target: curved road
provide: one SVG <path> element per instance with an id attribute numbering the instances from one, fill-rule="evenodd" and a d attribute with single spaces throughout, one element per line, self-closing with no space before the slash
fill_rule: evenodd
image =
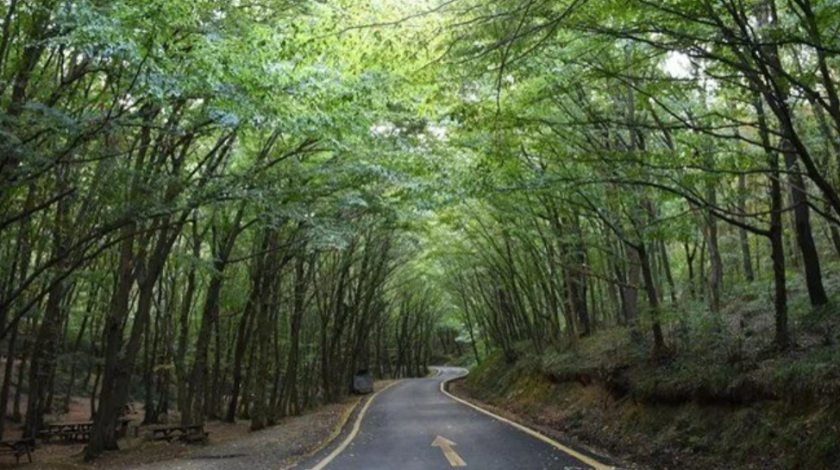
<path id="1" fill-rule="evenodd" d="M 358 432 L 342 451 L 338 444 L 296 467 L 305 470 L 441 470 L 464 466 L 484 470 L 556 470 L 601 469 L 610 468 L 581 456 L 588 464 L 575 458 L 554 445 L 537 438 L 457 401 L 441 392 L 441 382 L 465 373 L 464 369 L 440 368 L 437 376 L 423 379 L 404 380 L 383 391 L 371 401 L 368 410 L 364 411 Z M 346 442 L 347 435 L 338 440 Z"/>

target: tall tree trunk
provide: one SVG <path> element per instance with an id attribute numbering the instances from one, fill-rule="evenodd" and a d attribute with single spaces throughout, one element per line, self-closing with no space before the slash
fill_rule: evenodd
<path id="1" fill-rule="evenodd" d="M 796 154 L 787 140 L 782 141 L 782 150 L 784 154 L 786 168 L 789 175 L 791 198 L 794 206 L 793 210 L 795 231 L 804 266 L 806 282 L 810 300 L 813 306 L 821 306 L 828 303 L 828 298 L 823 285 L 819 255 L 816 246 L 811 228 L 810 213 L 804 179 L 799 171 Z"/>
<path id="2" fill-rule="evenodd" d="M 783 214 L 783 197 L 781 187 L 781 174 L 778 155 L 771 145 L 769 128 L 767 122 L 761 97 L 756 91 L 754 98 L 754 105 L 758 119 L 760 136 L 767 155 L 770 183 L 769 199 L 771 212 L 769 234 L 774 282 L 775 336 L 776 346 L 782 349 L 788 348 L 790 344 L 790 337 L 788 323 L 788 314 L 786 280 L 785 259 L 782 218 Z"/>
<path id="3" fill-rule="evenodd" d="M 661 239 L 658 244 L 662 261 L 662 264 L 665 275 L 670 291 L 670 300 L 673 305 L 677 305 L 677 296 L 675 283 L 671 268 L 670 259 L 665 242 Z"/>
<path id="4" fill-rule="evenodd" d="M 65 413 L 69 412 L 72 400 L 72 394 L 75 386 L 78 361 L 77 356 L 81 348 L 82 341 L 91 315 L 93 314 L 93 305 L 99 289 L 95 289 L 88 301 L 87 313 L 83 319 L 72 351 L 73 357 L 63 404 L 63 410 Z"/>
<path id="5" fill-rule="evenodd" d="M 719 245 L 718 225 L 716 220 L 713 216 L 706 214 L 707 245 L 710 267 L 710 277 L 709 281 L 710 295 L 710 309 L 714 312 L 719 312 L 721 308 L 721 302 L 723 279 L 723 265 Z M 710 189 L 710 194 L 714 193 L 715 189 Z"/>
<path id="6" fill-rule="evenodd" d="M 638 323 L 638 290 L 641 283 L 641 269 L 639 257 L 636 249 L 625 250 L 627 253 L 628 274 L 626 282 L 621 288 L 624 311 L 625 322 L 630 325 L 631 333 L 635 336 L 640 334 Z"/>
<path id="7" fill-rule="evenodd" d="M 33 342 L 24 340 L 20 362 L 18 366 L 17 375 L 11 420 L 14 422 L 21 422 L 23 418 L 21 411 L 21 405 L 28 362 L 33 346 Z M 30 326 L 29 331 L 31 332 L 35 327 Z"/>
<path id="8" fill-rule="evenodd" d="M 26 420 L 24 428 L 24 436 L 35 437 L 44 424 L 44 415 L 47 410 L 47 395 L 52 387 L 56 364 L 56 357 L 61 336 L 62 314 L 66 292 L 66 281 L 57 280 L 50 290 L 44 314 L 37 337 L 37 347 L 33 348 L 30 365 Z M 68 250 L 68 223 L 69 199 L 64 197 L 57 205 L 53 233 L 53 249 L 57 257 L 65 257 Z M 69 168 L 64 164 L 57 168 L 58 191 L 66 191 L 68 186 Z M 63 276 L 62 271 L 56 276 Z"/>
<path id="9" fill-rule="evenodd" d="M 258 301 L 259 291 L 255 285 L 252 289 L 244 311 L 239 321 L 234 353 L 234 360 L 232 368 L 232 385 L 230 398 L 227 412 L 225 416 L 225 421 L 231 423 L 235 422 L 239 404 L 240 394 L 243 382 L 243 371 L 245 359 L 251 335 L 252 325 L 252 318 Z"/>
<path id="10" fill-rule="evenodd" d="M 11 331 L 9 339 L 2 385 L 2 390 L 0 390 L 0 440 L 2 440 L 4 432 L 6 418 L 8 414 L 8 406 L 10 389 L 13 377 L 15 358 L 15 348 L 17 344 L 17 336 L 20 325 L 16 324 Z"/>
<path id="11" fill-rule="evenodd" d="M 220 296 L 225 270 L 228 264 L 228 260 L 240 231 L 240 226 L 245 208 L 244 202 L 237 211 L 230 231 L 224 236 L 219 235 L 214 224 L 213 229 L 212 246 L 214 258 L 213 265 L 214 271 L 207 290 L 194 356 L 194 362 L 188 392 L 189 413 L 182 416 L 182 422 L 186 424 L 203 423 L 207 409 L 207 399 L 208 393 L 207 382 L 209 375 L 209 361 L 208 357 L 212 331 L 218 321 Z"/>
<path id="12" fill-rule="evenodd" d="M 656 288 L 650 263 L 650 259 L 646 248 L 643 243 L 637 251 L 640 261 L 642 274 L 652 319 L 652 330 L 654 341 L 654 354 L 658 356 L 665 353 L 665 344 L 660 319 L 660 308 L 659 297 Z"/>
<path id="13" fill-rule="evenodd" d="M 755 275 L 753 271 L 748 232 L 744 228 L 740 228 L 739 233 L 744 275 L 745 279 L 750 283 L 755 280 Z M 743 173 L 738 176 L 739 204 L 739 211 L 742 215 L 740 221 L 745 222 L 747 210 L 746 203 L 747 188 L 746 185 L 746 177 Z"/>
<path id="14" fill-rule="evenodd" d="M 179 332 L 175 362 L 177 380 L 178 408 L 182 417 L 183 424 L 187 424 L 191 420 L 190 415 L 191 402 L 188 395 L 189 375 L 186 359 L 189 337 L 190 318 L 196 290 L 196 266 L 200 258 L 201 242 L 198 226 L 198 213 L 194 211 L 192 215 L 191 234 L 192 257 L 187 276 L 187 283 L 181 306 L 179 320 Z M 187 415 L 185 421 L 183 415 Z"/>

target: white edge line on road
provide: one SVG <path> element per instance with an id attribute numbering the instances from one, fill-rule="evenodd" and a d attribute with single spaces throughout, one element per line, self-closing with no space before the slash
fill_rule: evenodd
<path id="1" fill-rule="evenodd" d="M 517 429 L 537 439 L 546 443 L 597 470 L 615 470 L 615 467 L 609 466 L 597 461 L 592 458 L 570 448 L 530 428 L 495 414 L 470 402 L 462 399 L 452 394 L 446 390 L 446 385 L 455 380 L 465 377 L 468 374 L 465 374 L 442 381 L 440 385 L 440 389 L 443 394 L 456 401 Z"/>
<path id="2" fill-rule="evenodd" d="M 351 431 L 341 444 L 322 460 L 310 470 L 322 470 L 337 457 L 352 443 L 359 431 L 363 420 L 368 409 L 373 401 L 383 392 L 401 381 L 396 381 L 389 384 L 371 396 L 360 411 L 354 423 Z"/>

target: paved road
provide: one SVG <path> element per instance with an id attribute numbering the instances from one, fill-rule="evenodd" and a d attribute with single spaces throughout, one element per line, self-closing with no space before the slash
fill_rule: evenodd
<path id="1" fill-rule="evenodd" d="M 442 368 L 436 377 L 403 381 L 382 392 L 371 404 L 353 441 L 328 464 L 323 465 L 323 454 L 299 465 L 300 469 L 322 468 L 328 470 L 443 470 L 465 465 L 469 468 L 485 470 L 573 470 L 593 468 L 549 444 L 456 401 L 440 392 L 440 382 L 465 372 L 461 369 Z M 456 444 L 450 451 L 447 447 L 447 440 Z M 436 439 L 439 447 L 431 446 Z"/>

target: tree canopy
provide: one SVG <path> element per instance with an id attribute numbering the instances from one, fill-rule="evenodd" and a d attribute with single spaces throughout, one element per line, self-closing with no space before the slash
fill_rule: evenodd
<path id="1" fill-rule="evenodd" d="M 92 458 L 117 446 L 117 420 L 128 401 L 143 400 L 146 424 L 175 409 L 183 423 L 250 418 L 253 430 L 346 394 L 353 373 L 368 369 L 383 377 L 418 376 L 442 356 L 468 352 L 477 360 L 498 349 L 512 362 L 526 349 L 574 348 L 578 339 L 617 327 L 651 357 L 668 357 L 710 330 L 728 341 L 754 331 L 762 347 L 785 351 L 813 332 L 836 339 L 840 204 L 840 3 L 828 0 L 621 0 L 368 0 L 279 0 L 218 2 L 197 0 L 7 0 L 0 3 L 0 346 L 6 359 L 0 404 L 34 436 L 49 413 L 67 407 L 72 396 L 90 396 L 96 427 L 86 454 Z M 770 325 L 734 315 L 728 306 L 746 297 L 773 314 Z"/>

